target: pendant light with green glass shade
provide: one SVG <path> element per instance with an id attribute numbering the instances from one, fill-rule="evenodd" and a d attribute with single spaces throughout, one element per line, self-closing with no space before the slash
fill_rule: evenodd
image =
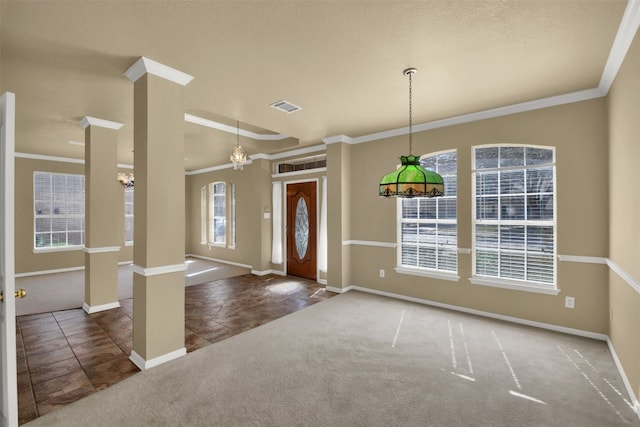
<path id="1" fill-rule="evenodd" d="M 400 157 L 401 161 L 401 166 L 396 170 L 386 175 L 380 180 L 379 193 L 380 197 L 400 197 L 404 198 L 423 197 L 436 197 L 444 195 L 444 182 L 442 177 L 435 172 L 426 169 L 421 165 L 419 156 L 414 156 L 412 152 L 412 76 L 418 71 L 414 67 L 403 70 L 403 74 L 409 77 L 409 155 Z"/>

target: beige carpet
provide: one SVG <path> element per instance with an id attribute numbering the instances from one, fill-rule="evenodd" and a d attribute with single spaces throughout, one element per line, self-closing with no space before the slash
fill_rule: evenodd
<path id="1" fill-rule="evenodd" d="M 639 426 L 640 422 L 632 410 L 621 380 L 605 343 L 351 291 L 141 373 L 91 396 L 31 422 L 29 426 L 452 426 Z"/>
<path id="2" fill-rule="evenodd" d="M 27 297 L 16 300 L 16 316 L 64 310 L 82 307 L 84 300 L 84 270 L 77 271 L 16 278 L 16 289 L 24 288 L 27 292 Z M 185 285 L 189 286 L 250 273 L 250 269 L 191 257 L 185 259 L 187 266 L 185 273 Z M 133 274 L 130 265 L 123 265 L 118 267 L 118 300 L 132 298 Z"/>

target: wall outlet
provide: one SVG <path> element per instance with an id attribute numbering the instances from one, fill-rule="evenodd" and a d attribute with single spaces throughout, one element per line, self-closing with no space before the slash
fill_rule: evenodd
<path id="1" fill-rule="evenodd" d="M 379 272 L 379 274 L 380 278 L 384 278 L 385 276 L 385 271 L 384 269 L 380 269 Z"/>
<path id="2" fill-rule="evenodd" d="M 573 297 L 568 296 L 566 297 L 565 298 L 565 308 L 568 308 L 573 309 L 575 306 L 575 298 Z"/>

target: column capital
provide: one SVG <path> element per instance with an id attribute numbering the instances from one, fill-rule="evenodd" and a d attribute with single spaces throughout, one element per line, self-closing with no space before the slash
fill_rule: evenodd
<path id="1" fill-rule="evenodd" d="M 341 143 L 352 144 L 354 140 L 350 137 L 346 135 L 342 134 L 342 135 L 329 136 L 329 137 L 322 138 L 323 144 L 328 145 L 336 143 Z"/>
<path id="2" fill-rule="evenodd" d="M 124 73 L 132 82 L 136 82 L 139 78 L 148 73 L 165 79 L 181 85 L 186 86 L 194 77 L 178 70 L 157 62 L 145 57 L 141 57 Z"/>
<path id="3" fill-rule="evenodd" d="M 123 125 L 122 123 L 110 121 L 89 116 L 85 116 L 80 120 L 80 125 L 85 129 L 90 126 L 95 126 L 100 127 L 117 130 L 121 128 Z"/>

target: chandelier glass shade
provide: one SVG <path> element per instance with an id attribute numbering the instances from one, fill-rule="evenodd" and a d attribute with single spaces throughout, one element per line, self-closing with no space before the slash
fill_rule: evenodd
<path id="1" fill-rule="evenodd" d="M 419 157 L 412 155 L 401 156 L 401 166 L 394 171 L 386 175 L 380 180 L 379 195 L 385 197 L 402 197 L 406 198 L 419 197 L 435 197 L 444 195 L 444 184 L 443 179 L 440 175 L 421 166 Z"/>

